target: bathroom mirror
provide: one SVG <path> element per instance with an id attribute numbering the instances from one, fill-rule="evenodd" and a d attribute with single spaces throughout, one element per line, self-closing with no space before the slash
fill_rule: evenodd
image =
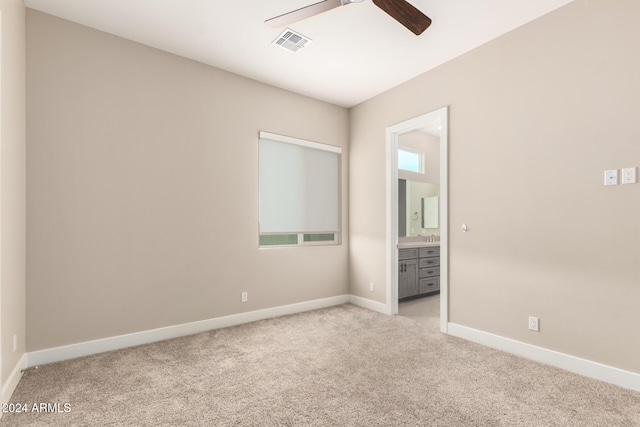
<path id="1" fill-rule="evenodd" d="M 436 184 L 403 179 L 399 179 L 399 204 L 398 208 L 399 230 L 399 237 L 416 237 L 422 235 L 439 234 L 438 213 L 439 206 L 438 199 L 440 186 Z M 422 199 L 429 199 L 427 206 L 429 209 L 429 214 L 425 217 L 425 207 Z M 436 206 L 435 211 L 435 219 L 433 216 L 433 206 L 434 202 Z"/>

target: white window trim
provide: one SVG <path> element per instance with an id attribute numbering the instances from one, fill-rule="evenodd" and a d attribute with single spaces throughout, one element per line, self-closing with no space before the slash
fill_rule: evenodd
<path id="1" fill-rule="evenodd" d="M 341 147 L 305 140 L 300 139 L 292 137 L 260 131 L 259 136 L 260 139 L 270 139 L 276 141 L 298 145 L 336 153 L 342 154 L 342 149 Z"/>

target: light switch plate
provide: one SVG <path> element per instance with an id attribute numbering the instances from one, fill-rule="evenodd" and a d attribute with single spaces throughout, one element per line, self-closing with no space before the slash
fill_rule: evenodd
<path id="1" fill-rule="evenodd" d="M 622 169 L 622 184 L 629 184 L 636 183 L 636 170 L 635 166 L 630 168 L 626 168 Z"/>
<path id="2" fill-rule="evenodd" d="M 605 173 L 605 180 L 604 184 L 605 186 L 616 185 L 618 184 L 618 171 L 617 169 L 615 170 L 606 170 Z"/>

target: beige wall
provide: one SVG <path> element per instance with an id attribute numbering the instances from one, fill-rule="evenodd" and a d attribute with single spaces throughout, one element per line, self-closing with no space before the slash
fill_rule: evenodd
<path id="1" fill-rule="evenodd" d="M 7 381 L 14 370 L 25 351 L 25 9 L 22 0 L 0 0 L 1 33 L 0 90 L 0 235 L 0 330 L 1 387 L 7 386 Z M 17 336 L 17 350 L 13 351 L 13 336 Z"/>
<path id="2" fill-rule="evenodd" d="M 386 271 L 385 239 L 385 127 L 445 106 L 450 105 L 450 321 L 455 323 L 631 371 L 640 373 L 640 349 L 636 325 L 640 324 L 640 261 L 638 245 L 640 238 L 640 184 L 603 187 L 603 170 L 640 165 L 640 134 L 636 117 L 640 107 L 640 32 L 637 25 L 640 9 L 638 1 L 578 0 L 562 8 L 415 79 L 354 108 L 351 112 L 350 210 L 351 232 L 350 253 L 351 293 L 384 302 L 384 286 L 377 286 L 373 297 L 366 287 L 369 281 L 384 284 Z M 527 331 L 528 315 L 540 317 L 540 333 Z M 459 229 L 461 223 L 468 223 L 470 231 L 464 235 Z"/>
<path id="3" fill-rule="evenodd" d="M 348 110 L 307 98 L 28 9 L 27 17 L 28 113 L 27 187 L 28 265 L 27 347 L 30 351 L 348 293 L 348 220 L 347 216 Z M 257 138 L 260 130 L 343 146 L 343 245 L 335 246 L 257 250 L 258 217 Z M 240 303 L 241 291 L 248 291 L 249 303 Z"/>

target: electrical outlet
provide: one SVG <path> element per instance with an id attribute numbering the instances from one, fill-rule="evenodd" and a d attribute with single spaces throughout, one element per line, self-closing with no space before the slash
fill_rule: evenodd
<path id="1" fill-rule="evenodd" d="M 248 301 L 248 292 L 242 292 L 241 297 L 241 302 L 244 303 Z"/>
<path id="2" fill-rule="evenodd" d="M 529 330 L 535 331 L 538 332 L 539 330 L 539 318 L 531 316 L 529 318 Z"/>
<path id="3" fill-rule="evenodd" d="M 634 167 L 629 167 L 631 168 L 626 168 L 622 169 L 622 184 L 629 184 L 636 183 L 636 168 Z"/>
<path id="4" fill-rule="evenodd" d="M 369 284 L 369 290 L 370 292 L 374 292 L 374 284 L 375 283 L 371 282 Z"/>

